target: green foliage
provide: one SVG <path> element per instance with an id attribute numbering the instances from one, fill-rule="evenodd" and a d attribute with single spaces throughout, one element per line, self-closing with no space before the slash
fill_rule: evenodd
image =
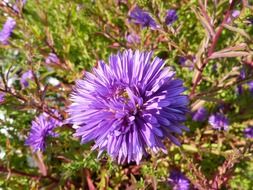
<path id="1" fill-rule="evenodd" d="M 253 97 L 249 90 L 248 82 L 253 79 L 252 65 L 253 33 L 253 25 L 246 21 L 252 14 L 252 6 L 247 6 L 239 3 L 233 8 L 241 11 L 240 16 L 225 25 L 219 37 L 212 54 L 216 53 L 216 57 L 212 58 L 208 51 L 215 38 L 210 31 L 211 27 L 215 34 L 219 29 L 230 4 L 228 0 L 210 2 L 201 9 L 200 1 L 167 1 L 163 0 L 153 1 L 145 0 L 131 1 L 99 0 L 95 1 L 87 0 L 46 0 L 36 1 L 28 0 L 19 14 L 14 12 L 10 7 L 0 4 L 0 22 L 2 27 L 7 15 L 15 18 L 17 25 L 12 35 L 9 46 L 0 45 L 0 60 L 1 72 L 7 80 L 8 85 L 5 102 L 0 105 L 0 189 L 92 189 L 89 180 L 99 189 L 169 189 L 167 179 L 171 170 L 178 169 L 185 173 L 195 188 L 198 183 L 203 184 L 203 188 L 209 187 L 205 180 L 212 182 L 214 175 L 224 172 L 224 176 L 230 179 L 220 186 L 225 189 L 239 189 L 248 190 L 252 189 L 253 183 L 252 141 L 244 138 L 243 131 L 248 125 L 252 125 L 252 107 Z M 179 137 L 182 147 L 177 147 L 165 139 L 168 155 L 162 153 L 152 154 L 142 160 L 139 166 L 134 163 L 121 166 L 111 160 L 105 153 L 97 159 L 97 151 L 90 151 L 93 143 L 81 145 L 79 139 L 73 137 L 74 129 L 67 124 L 55 130 L 60 134 L 58 138 L 47 138 L 47 150 L 41 155 L 32 152 L 24 143 L 29 131 L 32 120 L 47 107 L 58 109 L 63 117 L 67 118 L 66 108 L 69 104 L 69 95 L 75 81 L 83 77 L 85 71 L 90 71 L 97 64 L 98 60 L 107 60 L 110 54 L 127 48 L 154 51 L 155 55 L 165 60 L 168 66 L 173 67 L 178 77 L 182 78 L 187 89 L 187 94 L 194 92 L 189 106 L 192 112 L 201 106 L 205 106 L 210 114 L 214 113 L 222 107 L 224 112 L 230 119 L 229 131 L 225 132 L 213 130 L 207 121 L 203 122 L 192 121 L 190 113 L 185 125 L 191 130 Z M 128 20 L 129 12 L 137 4 L 150 13 L 162 27 L 158 30 L 144 29 Z M 24 89 L 20 82 L 21 75 L 30 69 L 34 71 L 39 80 L 29 80 L 29 87 Z M 167 9 L 176 9 L 179 19 L 171 26 L 165 26 L 164 19 Z M 46 65 L 45 60 L 49 53 L 55 53 L 60 60 L 60 65 Z M 141 38 L 139 43 L 132 44 L 126 41 L 126 36 L 131 33 L 135 33 Z M 244 92 L 239 96 L 234 89 L 241 83 Z M 201 80 L 194 91 L 194 85 L 199 72 L 201 72 Z M 187 58 L 186 66 L 179 64 L 179 57 Z M 240 80 L 240 72 L 244 68 L 246 72 L 246 79 Z M 51 78 L 59 80 L 59 84 L 55 85 L 50 82 Z M 204 13 L 211 19 L 209 28 Z M 234 56 L 239 52 L 243 56 Z M 1 90 L 4 82 L 1 78 Z M 47 173 L 43 175 L 43 166 Z"/>

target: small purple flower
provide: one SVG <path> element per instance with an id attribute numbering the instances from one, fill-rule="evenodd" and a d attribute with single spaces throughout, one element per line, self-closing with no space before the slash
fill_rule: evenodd
<path id="1" fill-rule="evenodd" d="M 178 61 L 181 66 L 185 66 L 185 64 L 187 60 L 185 57 L 181 56 L 180 56 L 178 60 Z"/>
<path id="2" fill-rule="evenodd" d="M 154 30 L 159 28 L 159 27 L 156 23 L 154 19 L 151 17 L 149 13 L 141 9 L 137 6 L 130 12 L 130 15 L 129 15 L 131 19 L 134 23 L 139 24 L 143 27 L 149 27 Z"/>
<path id="3" fill-rule="evenodd" d="M 13 9 L 17 12 L 19 13 L 20 12 L 20 8 L 21 8 L 25 5 L 27 0 L 16 0 L 15 4 L 13 5 Z"/>
<path id="4" fill-rule="evenodd" d="M 242 85 L 238 85 L 234 88 L 237 88 L 235 90 L 237 95 L 241 95 L 243 92 L 243 86 Z"/>
<path id="5" fill-rule="evenodd" d="M 193 64 L 194 60 L 194 57 L 191 57 L 189 61 L 188 57 L 179 56 L 178 60 L 179 64 L 183 67 L 187 67 L 190 71 L 191 70 L 194 68 L 194 62 Z"/>
<path id="6" fill-rule="evenodd" d="M 56 54 L 52 53 L 49 53 L 48 57 L 45 59 L 45 63 L 48 64 L 60 64 L 60 61 Z"/>
<path id="7" fill-rule="evenodd" d="M 7 45 L 9 42 L 9 38 L 11 35 L 16 25 L 16 21 L 13 18 L 9 17 L 8 17 L 4 25 L 3 26 L 2 30 L 0 32 L 0 43 L 4 44 L 2 45 Z"/>
<path id="8" fill-rule="evenodd" d="M 172 9 L 170 9 L 169 11 L 168 9 L 165 20 L 166 25 L 167 25 L 171 26 L 178 18 L 176 10 Z"/>
<path id="9" fill-rule="evenodd" d="M 33 77 L 33 75 L 32 70 L 28 70 L 28 71 L 22 74 L 20 81 L 24 88 L 28 87 L 29 85 L 29 79 L 30 81 Z"/>
<path id="10" fill-rule="evenodd" d="M 203 107 L 200 107 L 194 114 L 192 119 L 195 121 L 203 122 L 204 121 L 207 119 L 208 114 L 207 110 Z"/>
<path id="11" fill-rule="evenodd" d="M 0 104 L 4 102 L 5 100 L 5 93 L 1 92 L 0 93 Z"/>
<path id="12" fill-rule="evenodd" d="M 128 42 L 130 44 L 136 44 L 140 43 L 140 38 L 137 34 L 133 33 L 132 33 L 126 36 L 127 43 Z"/>
<path id="13" fill-rule="evenodd" d="M 111 55 L 109 59 L 109 65 L 100 60 L 97 68 L 94 68 L 92 73 L 86 72 L 84 79 L 78 80 L 70 98 L 72 103 L 67 111 L 70 115 L 68 122 L 73 124 L 78 127 L 74 135 L 81 138 L 81 143 L 86 143 L 94 140 L 95 144 L 92 150 L 99 148 L 99 155 L 105 150 L 112 158 L 120 163 L 136 161 L 138 165 L 143 156 L 147 155 L 147 149 L 155 153 L 161 150 L 165 153 L 167 150 L 162 141 L 168 138 L 177 145 L 180 145 L 179 141 L 175 138 L 174 134 L 182 134 L 182 130 L 189 130 L 181 124 L 186 118 L 186 114 L 188 111 L 188 97 L 182 94 L 185 90 L 182 81 L 175 78 L 175 72 L 168 67 L 165 67 L 165 62 L 161 59 L 156 57 L 151 61 L 152 52 L 144 52 L 128 50 L 116 55 Z"/>
<path id="14" fill-rule="evenodd" d="M 251 81 L 248 83 L 248 87 L 251 94 L 253 94 L 253 81 Z"/>
<path id="15" fill-rule="evenodd" d="M 50 136 L 52 137 L 56 137 L 59 135 L 53 131 L 57 126 L 61 126 L 62 124 L 62 122 L 52 117 L 45 113 L 43 113 L 36 117 L 34 121 L 32 121 L 32 125 L 31 130 L 29 136 L 26 141 L 25 144 L 32 147 L 33 151 L 35 152 L 41 150 L 39 151 L 44 151 L 46 146 L 46 137 Z M 54 110 L 54 114 L 57 116 L 59 116 L 58 112 Z"/>
<path id="16" fill-rule="evenodd" d="M 210 116 L 209 119 L 209 123 L 214 129 L 223 130 L 228 130 L 229 125 L 229 121 L 228 120 L 224 115 L 220 113 L 216 113 L 216 114 Z"/>
<path id="17" fill-rule="evenodd" d="M 253 126 L 251 126 L 247 127 L 244 131 L 245 137 L 248 138 L 253 138 Z"/>
<path id="18" fill-rule="evenodd" d="M 240 13 L 240 11 L 238 10 L 233 10 L 230 17 L 227 19 L 227 23 L 229 23 L 233 20 L 239 17 Z"/>
<path id="19" fill-rule="evenodd" d="M 253 25 L 253 17 L 249 18 L 247 20 L 249 24 Z"/>
<path id="20" fill-rule="evenodd" d="M 189 179 L 184 176 L 185 175 L 180 172 L 181 171 L 174 170 L 170 173 L 170 175 L 168 179 L 169 184 L 171 185 L 173 190 L 189 190 L 190 188 L 190 183 Z"/>

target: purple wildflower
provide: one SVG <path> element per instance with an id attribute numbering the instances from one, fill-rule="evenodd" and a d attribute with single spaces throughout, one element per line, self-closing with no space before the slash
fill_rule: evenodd
<path id="1" fill-rule="evenodd" d="M 253 17 L 249 18 L 247 18 L 248 23 L 252 25 L 253 25 Z"/>
<path id="2" fill-rule="evenodd" d="M 150 27 L 152 29 L 156 29 L 160 27 L 156 24 L 156 23 L 154 19 L 151 17 L 149 13 L 141 9 L 137 6 L 131 11 L 129 17 L 130 15 L 131 21 L 132 19 L 134 23 L 139 24 L 143 27 Z"/>
<path id="3" fill-rule="evenodd" d="M 58 135 L 58 134 L 52 131 L 58 126 L 61 126 L 62 123 L 58 120 L 52 117 L 45 113 L 43 113 L 36 117 L 34 121 L 32 121 L 32 125 L 31 130 L 29 136 L 26 141 L 25 144 L 32 147 L 33 151 L 35 152 L 39 150 L 42 151 L 44 151 L 46 146 L 46 137 L 50 136 L 55 137 L 59 136 Z M 54 114 L 58 116 L 59 116 L 58 112 L 54 111 Z"/>
<path id="4" fill-rule="evenodd" d="M 247 127 L 244 131 L 245 137 L 248 138 L 253 138 L 253 126 L 251 126 Z"/>
<path id="5" fill-rule="evenodd" d="M 22 74 L 20 81 L 24 88 L 28 87 L 29 83 L 28 80 L 33 78 L 33 75 L 32 70 L 28 70 L 28 71 Z"/>
<path id="6" fill-rule="evenodd" d="M 169 184 L 171 185 L 173 190 L 189 190 L 190 188 L 190 183 L 189 179 L 184 176 L 180 171 L 174 170 L 170 173 L 170 175 L 168 179 Z"/>
<path id="7" fill-rule="evenodd" d="M 251 94 L 253 94 L 253 81 L 251 81 L 248 83 L 248 87 Z"/>
<path id="8" fill-rule="evenodd" d="M 229 125 L 229 121 L 228 120 L 223 114 L 217 113 L 215 114 L 210 116 L 209 119 L 209 124 L 213 126 L 212 127 L 215 129 L 222 130 L 228 130 Z"/>
<path id="9" fill-rule="evenodd" d="M 59 64 L 60 62 L 60 61 L 56 54 L 52 53 L 49 53 L 48 57 L 45 59 L 45 63 L 48 64 Z"/>
<path id="10" fill-rule="evenodd" d="M 26 3 L 27 0 L 16 0 L 15 4 L 13 5 L 13 9 L 17 12 L 19 13 L 20 12 L 20 8 L 21 10 L 22 8 Z"/>
<path id="11" fill-rule="evenodd" d="M 111 157 L 118 160 L 118 164 L 133 161 L 139 163 L 143 155 L 147 155 L 146 149 L 149 149 L 155 153 L 161 150 L 166 153 L 166 148 L 163 144 L 162 140 L 168 138 L 175 144 L 180 145 L 179 141 L 172 135 L 176 133 L 181 134 L 183 130 L 189 130 L 180 123 L 185 121 L 185 115 L 187 111 L 188 97 L 181 94 L 185 89 L 181 80 L 174 78 L 175 73 L 168 67 L 164 68 L 165 64 L 163 60 L 156 56 L 151 62 L 152 52 L 143 52 L 128 50 L 116 55 L 111 55 L 109 59 L 109 66 L 102 61 L 99 61 L 98 68 L 94 68 L 92 73 L 86 72 L 86 78 L 78 81 L 71 96 L 72 103 L 68 110 L 70 117 L 67 121 L 77 126 L 79 126 L 74 136 L 81 137 L 82 144 L 94 140 L 95 142 L 93 149 L 99 148 L 99 155 L 106 150 Z"/>
<path id="12" fill-rule="evenodd" d="M 227 19 L 227 23 L 229 23 L 233 20 L 239 17 L 240 13 L 240 11 L 238 10 L 233 10 L 230 17 Z"/>
<path id="13" fill-rule="evenodd" d="M 185 64 L 187 60 L 185 57 L 180 56 L 178 60 L 178 61 L 181 66 L 185 66 Z"/>
<path id="14" fill-rule="evenodd" d="M 0 93 L 0 104 L 4 102 L 5 100 L 5 93 L 1 92 Z"/>
<path id="15" fill-rule="evenodd" d="M 208 114 L 207 110 L 203 107 L 201 107 L 194 113 L 193 117 L 193 120 L 196 121 L 202 122 L 206 120 L 208 115 Z"/>
<path id="16" fill-rule="evenodd" d="M 2 30 L 0 32 L 0 43 L 4 44 L 2 45 L 7 45 L 9 40 L 10 35 L 11 37 L 12 32 L 14 29 L 16 25 L 16 21 L 13 18 L 9 17 L 8 17 L 4 25 L 3 26 Z"/>
<path id="17" fill-rule="evenodd" d="M 169 11 L 168 9 L 165 20 L 166 25 L 167 25 L 171 26 L 178 18 L 176 10 L 172 9 L 170 9 Z"/>
<path id="18" fill-rule="evenodd" d="M 126 36 L 127 43 L 128 42 L 130 44 L 136 44 L 140 43 L 140 38 L 137 34 L 133 33 L 132 33 Z"/>
<path id="19" fill-rule="evenodd" d="M 194 57 L 192 57 L 191 56 L 190 61 L 187 57 L 179 56 L 178 60 L 179 64 L 183 67 L 187 67 L 190 71 L 191 70 L 194 68 L 194 62 L 193 64 L 194 60 Z"/>
<path id="20" fill-rule="evenodd" d="M 238 85 L 234 88 L 237 88 L 235 90 L 237 95 L 241 95 L 243 92 L 243 86 L 242 85 Z"/>

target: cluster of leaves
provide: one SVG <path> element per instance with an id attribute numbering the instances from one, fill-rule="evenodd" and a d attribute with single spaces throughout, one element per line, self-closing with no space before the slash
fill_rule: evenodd
<path id="1" fill-rule="evenodd" d="M 141 0 L 137 1 L 129 0 L 100 0 L 96 1 L 84 0 L 72 0 L 32 1 L 28 0 L 20 13 L 15 12 L 10 6 L 16 2 L 10 0 L 8 5 L 0 2 L 0 22 L 2 26 L 8 15 L 16 19 L 17 25 L 11 37 L 10 45 L 0 45 L 0 61 L 1 73 L 8 85 L 8 92 L 4 103 L 0 105 L 0 187 L 7 189 L 37 189 L 41 187 L 49 189 L 55 188 L 75 189 L 79 188 L 102 189 L 168 189 L 167 179 L 169 172 L 173 169 L 178 169 L 185 173 L 192 183 L 192 188 L 201 189 L 252 189 L 253 168 L 251 141 L 243 136 L 243 129 L 253 123 L 252 119 L 253 95 L 248 91 L 246 83 L 253 79 L 252 61 L 253 57 L 253 25 L 246 21 L 252 17 L 253 5 L 246 2 L 225 0 L 204 2 L 200 1 L 155 0 L 151 1 Z M 214 131 L 207 122 L 193 122 L 190 115 L 185 125 L 191 129 L 181 137 L 182 147 L 177 147 L 169 142 L 165 142 L 169 150 L 167 155 L 162 154 L 151 155 L 143 160 L 138 166 L 133 163 L 128 165 L 120 166 L 112 161 L 105 155 L 97 159 L 97 153 L 90 150 L 90 144 L 80 145 L 79 140 L 73 137 L 73 129 L 67 125 L 57 129 L 60 135 L 58 138 L 48 139 L 45 153 L 33 153 L 24 143 L 30 129 L 31 122 L 36 115 L 48 108 L 55 108 L 67 119 L 65 110 L 69 103 L 68 97 L 75 80 L 83 77 L 83 73 L 90 70 L 101 59 L 106 60 L 110 54 L 127 48 L 154 51 L 155 55 L 162 58 L 177 71 L 177 76 L 183 79 L 191 99 L 191 110 L 194 111 L 204 105 L 208 110 L 210 114 L 216 112 L 222 106 L 230 121 L 229 131 Z M 159 30 L 151 30 L 147 28 L 143 28 L 131 22 L 128 17 L 130 11 L 137 4 L 150 13 L 163 28 Z M 172 26 L 166 26 L 163 21 L 167 9 L 177 9 L 178 19 Z M 20 83 L 20 76 L 28 70 L 33 70 L 37 78 L 29 81 L 29 87 L 24 89 Z M 52 66 L 45 65 L 45 59 L 51 52 L 56 54 L 60 60 L 60 64 Z M 232 10 L 240 10 L 240 16 L 228 23 L 223 23 L 224 17 L 229 16 Z M 140 43 L 130 43 L 126 40 L 126 36 L 133 32 L 140 36 Z M 179 57 L 186 57 L 189 68 L 179 64 Z M 243 85 L 244 90 L 242 94 L 238 95 L 234 88 L 239 84 Z M 246 78 L 240 81 L 240 72 L 243 68 L 246 72 Z M 58 81 L 57 86 L 51 79 Z"/>

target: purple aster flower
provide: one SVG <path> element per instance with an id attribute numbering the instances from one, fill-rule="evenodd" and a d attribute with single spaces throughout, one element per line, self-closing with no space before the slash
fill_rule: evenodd
<path id="1" fill-rule="evenodd" d="M 0 104 L 4 102 L 5 100 L 5 93 L 1 92 L 0 93 Z"/>
<path id="2" fill-rule="evenodd" d="M 60 62 L 60 61 L 56 54 L 52 53 L 49 53 L 48 57 L 45 59 L 45 63 L 48 64 L 59 64 Z"/>
<path id="3" fill-rule="evenodd" d="M 16 25 L 16 21 L 13 18 L 9 17 L 8 17 L 4 25 L 3 26 L 2 30 L 0 32 L 0 43 L 4 44 L 2 45 L 7 45 L 8 43 L 9 37 L 11 36 L 12 32 L 14 29 Z"/>
<path id="4" fill-rule="evenodd" d="M 149 13 L 141 9 L 137 6 L 130 12 L 130 15 L 129 15 L 131 19 L 134 23 L 139 24 L 143 27 L 150 27 L 151 29 L 155 29 L 159 28 L 159 27 Z"/>
<path id="5" fill-rule="evenodd" d="M 29 83 L 28 80 L 32 79 L 33 77 L 33 75 L 32 70 L 28 70 L 28 71 L 22 74 L 20 81 L 24 88 L 28 87 Z"/>
<path id="6" fill-rule="evenodd" d="M 32 125 L 31 130 L 29 136 L 26 141 L 25 144 L 32 147 L 33 151 L 35 152 L 39 150 L 42 151 L 44 151 L 46 146 L 46 137 L 50 136 L 52 137 L 56 137 L 59 135 L 53 131 L 57 126 L 61 126 L 62 124 L 62 122 L 52 117 L 45 113 L 43 113 L 36 117 L 34 121 L 32 121 Z M 54 113 L 57 117 L 59 116 L 60 117 L 59 113 L 56 111 L 54 111 Z"/>
<path id="7" fill-rule="evenodd" d="M 133 33 L 132 33 L 126 36 L 127 43 L 128 42 L 130 44 L 136 44 L 140 43 L 140 38 L 137 34 Z"/>
<path id="8" fill-rule="evenodd" d="M 207 111 L 204 107 L 200 107 L 194 114 L 192 118 L 195 122 L 196 121 L 202 122 L 206 120 L 208 115 L 208 112 Z"/>
<path id="9" fill-rule="evenodd" d="M 171 71 L 171 68 L 165 67 L 164 61 L 156 56 L 151 62 L 152 52 L 143 52 L 127 50 L 122 53 L 110 56 L 108 65 L 101 61 L 98 64 L 98 68 L 94 68 L 92 73 L 86 72 L 86 77 L 82 80 L 77 81 L 74 91 L 71 95 L 71 99 L 72 103 L 68 110 L 70 117 L 67 121 L 78 127 L 75 134 L 76 137 L 81 137 L 81 142 L 84 143 L 94 140 L 95 142 L 93 149 L 99 148 L 99 156 L 103 151 L 107 151 L 109 155 L 120 163 L 136 161 L 138 165 L 143 155 L 147 155 L 147 148 L 155 153 L 161 150 L 166 152 L 166 148 L 163 144 L 163 139 L 168 138 L 175 144 L 180 145 L 179 141 L 174 136 L 174 134 L 181 134 L 183 130 L 189 130 L 180 123 L 185 121 L 185 116 L 188 111 L 187 107 L 189 98 L 181 93 L 185 91 L 182 81 L 174 78 L 175 72 Z"/>
<path id="10" fill-rule="evenodd" d="M 170 175 L 168 179 L 169 184 L 171 185 L 173 190 L 189 190 L 190 188 L 190 183 L 189 179 L 184 176 L 180 171 L 174 170 L 170 173 Z"/>
<path id="11" fill-rule="evenodd" d="M 169 11 L 168 9 L 165 20 L 166 25 L 167 25 L 171 26 L 178 18 L 176 10 L 172 9 L 170 9 Z"/>
<path id="12" fill-rule="evenodd" d="M 253 126 L 251 126 L 247 127 L 244 131 L 245 137 L 248 138 L 253 138 Z"/>
<path id="13" fill-rule="evenodd" d="M 214 129 L 223 130 L 228 130 L 229 125 L 229 121 L 228 120 L 223 114 L 217 113 L 215 114 L 210 116 L 209 119 L 209 123 Z"/>

